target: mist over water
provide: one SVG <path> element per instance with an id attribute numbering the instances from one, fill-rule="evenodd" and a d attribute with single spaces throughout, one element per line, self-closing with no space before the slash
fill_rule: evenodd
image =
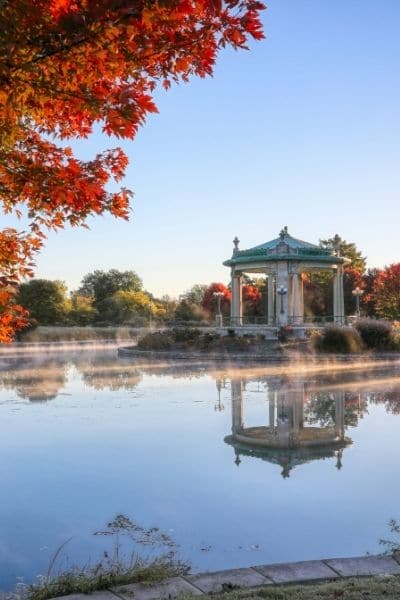
<path id="1" fill-rule="evenodd" d="M 400 362 L 363 360 L 354 363 L 295 359 L 288 364 L 262 365 L 169 361 L 149 362 L 117 357 L 116 343 L 94 346 L 67 344 L 59 348 L 38 347 L 0 352 L 0 416 L 2 425 L 0 475 L 0 589 L 12 589 L 18 576 L 29 582 L 46 571 L 54 551 L 70 537 L 57 567 L 93 562 L 106 548 L 108 540 L 92 535 L 118 514 L 125 514 L 145 527 L 157 526 L 173 537 L 180 546 L 180 556 L 191 561 L 195 570 L 219 569 L 282 561 L 353 555 L 381 551 L 378 540 L 388 534 L 387 521 L 399 517 L 400 479 L 397 475 L 400 455 Z"/>

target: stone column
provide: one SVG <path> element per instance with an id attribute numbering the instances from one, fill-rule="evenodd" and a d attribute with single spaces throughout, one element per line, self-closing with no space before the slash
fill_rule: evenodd
<path id="1" fill-rule="evenodd" d="M 286 261 L 278 262 L 276 280 L 275 293 L 276 323 L 279 325 L 287 325 L 289 321 L 289 315 L 291 299 L 291 295 L 289 275 L 288 265 Z M 282 285 L 287 291 L 285 295 L 281 298 L 278 291 Z M 281 312 L 281 305 L 283 308 L 283 312 Z"/>
<path id="2" fill-rule="evenodd" d="M 292 278 L 292 310 L 293 324 L 297 325 L 300 321 L 300 298 L 299 277 L 299 273 L 293 273 Z"/>
<path id="3" fill-rule="evenodd" d="M 300 308 L 299 317 L 300 324 L 304 323 L 304 284 L 302 276 L 300 275 L 299 298 L 299 304 Z"/>
<path id="4" fill-rule="evenodd" d="M 334 312 L 334 322 L 340 325 L 344 325 L 345 322 L 344 307 L 343 276 L 343 270 L 341 265 L 338 265 L 337 270 L 334 276 L 333 283 L 333 292 L 334 296 L 333 300 Z"/>
<path id="5" fill-rule="evenodd" d="M 275 322 L 274 299 L 274 282 L 273 275 L 268 273 L 268 324 L 272 326 Z"/>
<path id="6" fill-rule="evenodd" d="M 232 292 L 231 307 L 231 325 L 242 325 L 242 295 L 241 274 L 236 274 L 232 271 L 231 280 L 231 288 Z"/>

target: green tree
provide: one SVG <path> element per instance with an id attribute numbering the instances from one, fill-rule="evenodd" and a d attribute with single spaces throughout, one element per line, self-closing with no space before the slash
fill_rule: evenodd
<path id="1" fill-rule="evenodd" d="M 64 282 L 55 280 L 37 279 L 33 279 L 28 282 L 24 283 L 19 286 L 18 301 L 29 310 L 30 318 L 35 320 L 42 325 L 57 325 L 66 323 L 67 315 L 69 309 L 68 302 L 66 295 L 67 289 Z"/>
<path id="2" fill-rule="evenodd" d="M 190 289 L 180 296 L 180 300 L 186 300 L 190 303 L 200 306 L 203 304 L 205 294 L 208 286 L 204 284 L 194 284 Z"/>
<path id="3" fill-rule="evenodd" d="M 92 324 L 97 315 L 97 310 L 93 306 L 93 300 L 91 297 L 82 295 L 76 292 L 71 294 L 71 308 L 68 314 L 68 320 L 69 324 L 83 326 Z"/>
<path id="4" fill-rule="evenodd" d="M 165 312 L 165 320 L 170 320 L 170 321 L 174 320 L 175 316 L 175 311 L 177 307 L 178 303 L 176 299 L 172 298 L 168 295 L 163 295 L 158 301 L 159 303 L 163 308 Z"/>
<path id="5" fill-rule="evenodd" d="M 183 297 L 179 302 L 175 310 L 175 319 L 179 321 L 197 321 L 195 322 L 205 321 L 209 320 L 209 313 L 200 305 L 191 302 Z"/>
<path id="6" fill-rule="evenodd" d="M 121 324 L 131 322 L 138 324 L 146 324 L 152 319 L 162 319 L 165 315 L 165 310 L 161 304 L 151 298 L 149 294 L 143 291 L 131 291 L 119 290 L 113 296 L 106 298 L 99 303 L 98 316 L 100 320 L 115 324 Z"/>
<path id="7" fill-rule="evenodd" d="M 344 290 L 345 314 L 350 314 L 354 313 L 354 299 L 352 295 L 352 291 L 357 285 L 362 287 L 362 276 L 366 269 L 366 259 L 358 249 L 355 243 L 346 241 L 337 234 L 332 237 L 324 240 L 320 240 L 321 247 L 328 249 L 335 249 L 339 256 L 342 256 L 348 259 L 344 266 L 344 279 L 343 284 Z M 308 272 L 304 285 L 305 313 L 310 316 L 333 315 L 333 294 L 332 290 L 333 282 L 331 273 L 322 272 Z"/>
<path id="8" fill-rule="evenodd" d="M 83 278 L 79 289 L 78 294 L 92 298 L 94 307 L 101 312 L 101 303 L 106 299 L 112 297 L 117 291 L 132 291 L 137 292 L 142 290 L 143 286 L 142 281 L 135 271 L 120 271 L 116 269 L 112 269 L 108 271 L 97 270 L 88 274 Z"/>
<path id="9" fill-rule="evenodd" d="M 320 240 L 320 244 L 324 249 L 334 248 L 339 255 L 347 258 L 349 261 L 346 266 L 359 271 L 359 272 L 364 273 L 366 269 L 366 257 L 362 256 L 362 252 L 357 249 L 355 242 L 348 242 L 342 238 L 337 233 L 334 237 L 324 240 Z"/>

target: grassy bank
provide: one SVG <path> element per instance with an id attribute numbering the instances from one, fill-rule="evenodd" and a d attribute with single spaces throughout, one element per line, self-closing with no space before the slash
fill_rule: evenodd
<path id="1" fill-rule="evenodd" d="M 81 571 L 75 570 L 63 573 L 53 578 L 43 578 L 41 582 L 26 589 L 24 595 L 26 600 L 46 600 L 71 594 L 89 594 L 96 591 L 139 582 L 151 584 L 157 583 L 167 578 L 181 575 L 187 572 L 187 567 L 178 563 L 173 563 L 165 559 L 158 559 L 149 564 L 144 564 L 137 562 L 131 565 L 123 564 L 119 566 L 114 564 L 112 568 L 106 569 L 95 567 L 91 569 L 86 568 Z"/>
<path id="2" fill-rule="evenodd" d="M 95 327 L 89 326 L 85 327 L 73 326 L 40 326 L 21 335 L 21 341 L 27 343 L 40 343 L 63 342 L 81 341 L 90 340 L 130 341 L 135 340 L 140 332 L 142 333 L 147 330 L 129 327 Z"/>
<path id="3" fill-rule="evenodd" d="M 351 578 L 339 581 L 318 583 L 302 585 L 267 586 L 253 590 L 227 590 L 220 594 L 206 595 L 202 598 L 209 600 L 375 600 L 379 599 L 396 600 L 400 599 L 400 576 L 357 578 Z"/>
<path id="4" fill-rule="evenodd" d="M 331 600 L 335 599 L 352 600 L 375 600 L 384 598 L 388 600 L 398 600 L 400 596 L 400 576 L 376 576 L 374 577 L 352 578 L 340 580 L 315 583 L 282 585 L 270 585 L 252 589 L 231 589 L 227 587 L 222 593 L 202 595 L 203 600 Z M 159 582 L 168 577 L 180 575 L 184 572 L 184 568 L 161 563 L 141 568 L 136 567 L 134 572 L 115 573 L 105 576 L 99 575 L 88 578 L 87 574 L 81 577 L 70 574 L 43 585 L 32 587 L 26 596 L 27 600 L 48 600 L 55 597 L 76 593 L 82 593 L 89 594 L 97 590 L 102 590 L 137 582 L 146 583 L 150 586 Z M 190 600 L 193 596 L 179 596 L 180 600 Z"/>

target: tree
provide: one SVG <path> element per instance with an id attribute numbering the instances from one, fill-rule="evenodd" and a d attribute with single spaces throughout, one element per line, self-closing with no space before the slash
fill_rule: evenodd
<path id="1" fill-rule="evenodd" d="M 375 295 L 374 291 L 376 279 L 380 271 L 376 268 L 372 268 L 367 270 L 363 277 L 363 281 L 364 293 L 360 300 L 364 313 L 369 317 L 377 317 L 376 308 Z"/>
<path id="2" fill-rule="evenodd" d="M 103 300 L 100 306 L 99 319 L 117 324 L 121 324 L 134 321 L 136 319 L 143 319 L 146 323 L 152 318 L 161 318 L 165 315 L 165 311 L 161 305 L 150 298 L 146 292 L 140 291 L 131 291 L 119 290 L 114 295 Z"/>
<path id="3" fill-rule="evenodd" d="M 68 322 L 73 325 L 82 325 L 80 326 L 90 325 L 95 319 L 97 312 L 93 305 L 93 299 L 88 296 L 79 294 L 78 292 L 73 292 L 71 295 L 71 308 L 68 314 Z"/>
<path id="4" fill-rule="evenodd" d="M 344 294 L 345 314 L 350 314 L 354 312 L 354 299 L 351 291 L 357 286 L 363 287 L 362 276 L 366 268 L 366 259 L 358 249 L 355 243 L 346 241 L 337 234 L 334 236 L 325 240 L 320 240 L 320 244 L 322 248 L 331 249 L 335 249 L 339 256 L 347 257 L 348 261 L 344 265 L 344 277 L 343 284 Z M 322 272 L 307 273 L 304 279 L 304 287 L 305 309 L 307 315 L 314 316 L 324 316 L 333 314 L 332 273 Z"/>
<path id="5" fill-rule="evenodd" d="M 400 320 L 400 263 L 396 263 L 390 265 L 379 271 L 375 279 L 373 293 L 375 297 L 375 303 L 377 315 L 382 318 L 393 320 Z"/>
<path id="6" fill-rule="evenodd" d="M 112 269 L 106 272 L 101 270 L 97 270 L 84 276 L 81 283 L 78 293 L 93 299 L 93 306 L 101 312 L 101 305 L 104 300 L 111 297 L 118 291 L 128 291 L 137 292 L 141 291 L 143 286 L 142 281 L 135 271 L 120 271 L 116 269 Z"/>
<path id="7" fill-rule="evenodd" d="M 165 312 L 164 319 L 168 321 L 172 321 L 175 317 L 175 313 L 178 303 L 174 298 L 172 298 L 168 295 L 163 295 L 159 301 L 158 301 L 160 305 L 161 305 Z"/>
<path id="8" fill-rule="evenodd" d="M 206 289 L 204 295 L 202 306 L 207 312 L 211 316 L 216 314 L 218 304 L 217 297 L 213 295 L 216 293 L 223 293 L 220 303 L 222 315 L 229 315 L 231 298 L 231 290 L 226 286 L 222 283 L 217 283 L 213 282 Z"/>
<path id="9" fill-rule="evenodd" d="M 364 289 L 364 279 L 360 271 L 354 268 L 346 267 L 343 273 L 343 284 L 344 302 L 344 306 L 345 314 L 348 315 L 355 314 L 356 310 L 356 300 L 353 294 L 353 290 L 356 288 Z"/>
<path id="10" fill-rule="evenodd" d="M 68 309 L 68 303 L 66 295 L 67 288 L 64 282 L 41 279 L 33 279 L 28 282 L 21 284 L 19 288 L 18 301 L 29 310 L 30 317 L 34 319 L 41 325 L 55 325 L 65 323 Z"/>
<path id="11" fill-rule="evenodd" d="M 244 284 L 242 287 L 242 300 L 244 305 L 243 308 L 243 314 L 249 316 L 265 316 L 266 311 L 265 304 L 263 309 L 262 300 L 262 294 L 260 290 L 256 285 L 248 284 Z"/>
<path id="12" fill-rule="evenodd" d="M 320 245 L 325 249 L 331 248 L 335 249 L 339 256 L 345 257 L 350 260 L 345 266 L 357 270 L 362 273 L 364 273 L 366 268 L 366 257 L 363 257 L 361 251 L 358 250 L 355 243 L 346 241 L 337 234 L 333 237 L 325 240 L 320 240 Z"/>
<path id="13" fill-rule="evenodd" d="M 204 298 L 205 293 L 207 289 L 207 285 L 203 284 L 194 284 L 190 289 L 180 296 L 180 300 L 184 299 L 188 301 L 193 304 L 202 305 Z"/>
<path id="14" fill-rule="evenodd" d="M 14 229 L 2 231 L 0 238 L 0 251 L 9 239 L 14 242 L 0 259 L 0 276 L 2 287 L 0 314 L 1 340 L 7 339 L 6 328 L 22 326 L 23 315 L 13 304 L 13 296 L 22 271 L 30 275 L 34 253 L 42 246 L 46 229 L 59 229 L 68 224 L 81 226 L 89 215 L 108 212 L 117 217 L 128 218 L 130 192 L 124 188 L 113 193 L 107 190 L 109 180 L 122 181 L 128 159 L 119 148 L 106 151 L 87 161 L 77 160 L 69 146 L 59 141 L 87 137 L 98 123 L 106 134 L 118 137 L 133 139 L 148 114 L 158 111 L 151 96 L 158 83 L 168 88 L 172 82 L 187 81 L 192 75 L 211 76 L 218 52 L 223 47 L 245 48 L 249 36 L 260 40 L 263 36 L 259 15 L 264 6 L 257 0 L 24 0 L 3 0 L 1 4 L 0 58 L 0 197 L 5 213 L 25 214 L 29 222 L 29 232 L 21 235 Z"/>
<path id="15" fill-rule="evenodd" d="M 177 321 L 197 321 L 195 322 L 207 321 L 209 318 L 209 313 L 200 305 L 193 303 L 186 299 L 182 298 L 176 307 L 174 316 Z"/>

